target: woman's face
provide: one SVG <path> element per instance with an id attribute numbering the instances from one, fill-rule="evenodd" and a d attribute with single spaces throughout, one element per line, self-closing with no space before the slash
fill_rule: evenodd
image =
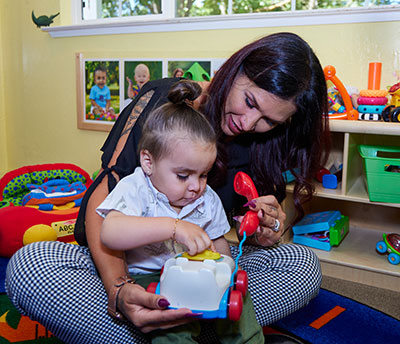
<path id="1" fill-rule="evenodd" d="M 221 130 L 228 136 L 236 136 L 245 133 L 261 133 L 266 132 L 283 123 L 296 112 L 296 107 L 293 101 L 283 100 L 259 87 L 251 81 L 243 74 L 236 77 L 226 100 L 224 113 L 221 119 Z"/>

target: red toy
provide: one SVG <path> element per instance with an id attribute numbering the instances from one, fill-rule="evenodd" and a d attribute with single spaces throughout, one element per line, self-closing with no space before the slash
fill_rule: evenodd
<path id="1" fill-rule="evenodd" d="M 254 184 L 252 180 L 246 173 L 242 172 L 238 172 L 234 179 L 234 188 L 237 193 L 247 198 L 248 202 L 252 200 L 259 197 L 258 193 Z M 259 220 L 256 212 L 249 210 L 245 215 L 240 225 L 239 233 L 242 237 L 244 232 L 249 236 L 254 234 L 259 225 Z"/>
<path id="2" fill-rule="evenodd" d="M 62 180 L 58 178 L 63 178 L 72 183 L 79 180 L 88 188 L 92 182 L 92 180 L 87 172 L 75 165 L 71 164 L 57 163 L 59 164 L 47 164 L 27 166 L 6 173 L 0 180 L 0 256 L 11 257 L 18 249 L 27 244 L 36 241 L 43 241 L 56 240 L 66 242 L 74 242 L 74 228 L 76 219 L 79 211 L 79 206 L 62 208 L 61 205 L 58 210 L 44 211 L 31 206 L 22 206 L 22 197 L 31 191 L 27 186 L 30 183 L 41 185 L 49 180 Z"/>

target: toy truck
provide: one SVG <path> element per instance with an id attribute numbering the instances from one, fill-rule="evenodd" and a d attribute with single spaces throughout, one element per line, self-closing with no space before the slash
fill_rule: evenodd
<path id="1" fill-rule="evenodd" d="M 394 85 L 388 91 L 391 96 L 391 100 L 390 104 L 386 107 L 384 109 L 382 112 L 382 117 L 385 122 L 400 122 L 400 83 L 398 83 Z"/>

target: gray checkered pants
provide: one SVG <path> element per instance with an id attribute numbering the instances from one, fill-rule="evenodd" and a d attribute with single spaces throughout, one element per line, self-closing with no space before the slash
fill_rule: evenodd
<path id="1" fill-rule="evenodd" d="M 6 274 L 6 290 L 10 299 L 21 313 L 40 323 L 65 343 L 89 344 L 148 343 L 147 338 L 131 324 L 120 322 L 111 318 L 107 313 L 107 295 L 93 262 L 88 248 L 59 242 L 37 242 L 21 248 L 10 260 Z M 247 271 L 249 278 L 249 289 L 253 302 L 258 322 L 263 326 L 270 324 L 307 304 L 318 292 L 321 281 L 321 274 L 319 262 L 315 254 L 305 247 L 296 245 L 283 245 L 274 248 L 264 249 L 251 246 L 244 247 L 244 253 L 239 262 L 242 268 Z M 238 247 L 230 247 L 234 258 L 238 252 Z"/>

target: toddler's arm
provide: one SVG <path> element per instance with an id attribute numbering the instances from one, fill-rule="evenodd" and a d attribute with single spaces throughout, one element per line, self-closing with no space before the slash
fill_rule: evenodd
<path id="1" fill-rule="evenodd" d="M 101 230 L 101 239 L 104 244 L 111 249 L 118 250 L 127 250 L 170 239 L 175 239 L 177 242 L 186 246 L 190 255 L 194 255 L 201 252 L 210 247 L 214 248 L 206 232 L 200 227 L 189 222 L 168 217 L 151 217 L 129 216 L 117 211 L 110 211 L 107 215 L 103 222 Z"/>

